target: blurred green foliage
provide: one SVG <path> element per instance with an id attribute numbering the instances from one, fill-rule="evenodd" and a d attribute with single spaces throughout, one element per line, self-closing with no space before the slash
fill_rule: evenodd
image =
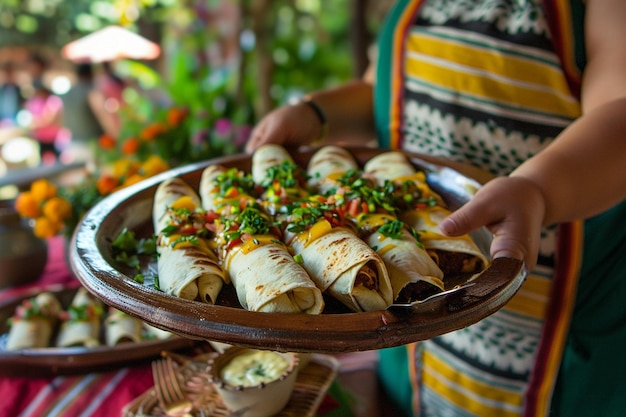
<path id="1" fill-rule="evenodd" d="M 235 126 L 251 126 L 267 111 L 313 90 L 338 84 L 353 77 L 355 72 L 350 33 L 355 0 L 14 0 L 3 0 L 0 4 L 0 47 L 21 45 L 30 48 L 44 47 L 58 51 L 68 42 L 111 24 L 125 26 L 159 43 L 164 53 L 157 62 L 119 61 L 115 67 L 136 80 L 141 89 L 127 96 L 128 107 L 124 111 L 126 124 L 123 135 L 129 137 L 138 129 L 172 107 L 185 107 L 191 116 L 187 127 L 191 139 L 213 134 L 216 122 L 226 118 Z M 375 33 L 377 20 L 374 16 L 368 29 Z M 219 152 L 229 153 L 237 150 L 230 147 Z"/>
<path id="2" fill-rule="evenodd" d="M 200 67 L 212 63 L 197 58 L 212 47 L 225 30 L 239 32 L 246 64 L 241 73 L 245 79 L 238 81 L 246 97 L 258 96 L 259 81 L 259 48 L 255 46 L 255 27 L 260 28 L 265 38 L 262 52 L 271 58 L 271 82 L 269 94 L 276 103 L 282 103 L 292 95 L 329 85 L 350 78 L 353 72 L 349 39 L 351 0 L 278 0 L 262 2 L 254 0 L 2 0 L 0 4 L 0 47 L 20 45 L 30 47 L 44 46 L 60 50 L 63 45 L 78 37 L 112 24 L 130 27 L 140 33 L 149 32 L 147 37 L 165 45 L 177 45 L 173 55 L 186 54 L 186 59 L 176 56 L 168 56 L 165 68 L 158 68 L 164 77 L 173 76 L 179 82 L 180 65 L 187 65 L 186 71 L 202 76 Z M 234 5 L 242 15 L 240 21 L 206 21 L 222 7 L 222 3 Z M 266 3 L 262 13 L 254 12 L 260 3 Z M 176 91 L 196 88 L 177 84 Z"/>

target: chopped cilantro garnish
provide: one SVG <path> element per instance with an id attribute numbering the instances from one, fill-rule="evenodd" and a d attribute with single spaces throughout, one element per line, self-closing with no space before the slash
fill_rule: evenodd
<path id="1" fill-rule="evenodd" d="M 400 239 L 402 235 L 402 229 L 406 226 L 403 222 L 399 220 L 393 220 L 387 222 L 378 228 L 378 232 L 387 237 L 396 239 Z"/>
<path id="2" fill-rule="evenodd" d="M 156 236 L 145 238 L 137 239 L 134 232 L 124 228 L 113 241 L 112 246 L 112 252 L 115 260 L 132 268 L 139 270 L 140 268 L 140 261 L 138 255 L 155 256 L 156 254 Z"/>

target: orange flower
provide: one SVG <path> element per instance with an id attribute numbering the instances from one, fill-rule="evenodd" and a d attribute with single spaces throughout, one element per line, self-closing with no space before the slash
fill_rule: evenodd
<path id="1" fill-rule="evenodd" d="M 21 216 L 31 218 L 35 218 L 39 217 L 41 213 L 40 206 L 39 202 L 35 198 L 32 192 L 26 191 L 19 194 L 15 202 L 15 206 L 16 210 Z"/>
<path id="2" fill-rule="evenodd" d="M 140 170 L 141 166 L 139 162 L 128 159 L 119 159 L 114 162 L 112 168 L 112 176 L 116 178 L 121 178 L 124 176 L 128 176 L 132 175 L 136 173 Z"/>
<path id="3" fill-rule="evenodd" d="M 116 141 L 115 138 L 108 134 L 104 134 L 100 136 L 99 140 L 99 144 L 100 148 L 107 150 L 114 149 L 116 145 Z"/>
<path id="4" fill-rule="evenodd" d="M 179 108 L 171 108 L 167 113 L 167 121 L 170 126 L 175 127 L 181 124 L 183 120 L 187 117 L 188 113 L 187 109 Z"/>
<path id="5" fill-rule="evenodd" d="M 47 238 L 52 237 L 56 235 L 60 232 L 64 225 L 63 223 L 52 220 L 46 217 L 40 217 L 36 219 L 35 224 L 33 231 L 36 236 L 42 238 Z"/>
<path id="6" fill-rule="evenodd" d="M 30 190 L 34 199 L 40 203 L 52 197 L 56 196 L 57 190 L 56 186 L 45 179 L 38 179 L 31 184 Z"/>
<path id="7" fill-rule="evenodd" d="M 124 188 L 139 182 L 146 178 L 146 177 L 143 176 L 138 174 L 134 174 L 126 178 L 126 179 L 119 188 Z"/>
<path id="8" fill-rule="evenodd" d="M 132 155 L 136 153 L 139 148 L 140 144 L 139 140 L 135 138 L 128 138 L 122 145 L 122 153 L 126 154 L 127 155 Z"/>
<path id="9" fill-rule="evenodd" d="M 141 169 L 147 178 L 149 177 L 168 170 L 170 166 L 163 159 L 156 155 L 151 155 L 142 165 Z"/>
<path id="10" fill-rule="evenodd" d="M 70 217 L 72 209 L 71 204 L 65 199 L 61 197 L 53 197 L 44 203 L 43 208 L 43 212 L 44 216 L 53 221 L 58 223 L 62 223 L 66 219 Z"/>
<path id="11" fill-rule="evenodd" d="M 168 126 L 163 123 L 159 122 L 155 122 L 147 126 L 142 130 L 140 134 L 140 138 L 146 141 L 151 141 L 155 139 L 159 135 L 168 131 Z"/>
<path id="12" fill-rule="evenodd" d="M 118 179 L 117 179 L 112 176 L 108 175 L 104 175 L 97 179 L 96 187 L 100 195 L 105 195 L 109 194 L 117 187 L 119 183 Z"/>

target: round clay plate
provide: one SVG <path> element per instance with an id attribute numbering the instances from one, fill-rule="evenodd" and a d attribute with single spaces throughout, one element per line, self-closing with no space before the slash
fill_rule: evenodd
<path id="1" fill-rule="evenodd" d="M 242 154 L 216 159 L 171 170 L 113 194 L 98 204 L 86 215 L 74 234 L 70 255 L 70 264 L 75 274 L 86 288 L 106 303 L 153 325 L 185 337 L 250 347 L 287 351 L 328 353 L 360 351 L 392 347 L 427 339 L 471 325 L 501 308 L 517 292 L 525 277 L 523 262 L 513 259 L 499 257 L 474 279 L 475 285 L 411 308 L 356 313 L 350 312 L 328 299 L 323 314 L 316 315 L 250 312 L 240 308 L 231 285 L 225 286 L 216 305 L 187 300 L 168 295 L 154 288 L 148 281 L 141 284 L 132 279 L 136 272 L 116 262 L 111 253 L 111 242 L 125 228 L 135 231 L 138 237 L 152 236 L 152 204 L 157 185 L 167 178 L 180 177 L 197 190 L 202 172 L 210 163 L 250 171 L 251 156 Z M 452 209 L 458 208 L 478 189 L 479 183 L 440 163 L 434 164 L 414 155 L 407 155 L 418 170 L 425 170 L 430 186 L 443 197 Z M 383 151 L 369 148 L 347 148 L 362 166 L 368 159 Z M 289 150 L 295 161 L 304 167 L 316 149 Z M 479 246 L 487 254 L 491 236 L 484 230 L 479 230 L 472 235 Z M 153 275 L 156 265 L 153 259 L 141 264 L 145 276 Z"/>
<path id="2" fill-rule="evenodd" d="M 44 287 L 37 287 L 9 299 L 0 302 L 0 375 L 16 377 L 40 377 L 45 376 L 83 374 L 90 372 L 111 370 L 116 368 L 149 361 L 160 356 L 162 351 L 170 351 L 194 347 L 194 341 L 173 335 L 165 339 L 144 340 L 136 343 L 124 343 L 114 346 L 107 346 L 104 342 L 104 334 L 101 335 L 101 345 L 89 348 L 85 347 L 51 347 L 22 349 L 12 351 L 6 350 L 6 342 L 9 330 L 8 321 L 22 301 L 35 296 L 43 291 L 51 292 L 60 302 L 65 309 L 69 306 L 77 290 L 77 286 L 67 287 L 58 284 Z"/>

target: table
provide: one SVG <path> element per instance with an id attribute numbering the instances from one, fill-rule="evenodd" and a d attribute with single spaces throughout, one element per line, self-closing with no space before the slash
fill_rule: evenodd
<path id="1" fill-rule="evenodd" d="M 120 417 L 124 406 L 153 386 L 152 374 L 149 362 L 134 366 L 103 372 L 88 373 L 83 375 L 40 377 L 42 378 L 0 377 L 0 417 Z M 76 286 L 80 283 L 71 273 L 66 263 L 64 239 L 60 236 L 48 240 L 49 255 L 45 270 L 37 281 L 31 284 L 0 290 L 0 301 L 17 296 L 26 291 L 54 284 Z M 342 387 L 335 381 L 318 410 L 318 417 L 349 417 L 353 416 L 349 390 Z M 355 356 L 351 356 L 348 372 L 354 370 Z"/>

